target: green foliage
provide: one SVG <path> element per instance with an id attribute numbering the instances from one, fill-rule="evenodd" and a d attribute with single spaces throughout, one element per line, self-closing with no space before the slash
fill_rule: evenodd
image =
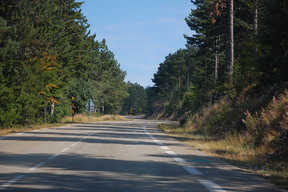
<path id="1" fill-rule="evenodd" d="M 190 91 L 192 92 L 186 92 L 184 96 L 183 103 L 183 108 L 187 111 L 192 111 L 194 107 L 194 104 L 196 96 L 194 92 Z"/>
<path id="2" fill-rule="evenodd" d="M 123 100 L 127 95 L 124 81 L 125 73 L 120 68 L 120 66 L 114 58 L 113 54 L 108 48 L 104 41 L 100 42 L 95 41 L 95 35 L 90 36 L 87 30 L 89 24 L 81 12 L 81 3 L 70 0 L 63 1 L 57 0 L 37 0 L 33 1 L 25 0 L 21 1 L 15 0 L 9 1 L 1 1 L 0 8 L 0 84 L 1 88 L 0 95 L 1 98 L 0 103 L 0 127 L 8 127 L 17 124 L 28 124 L 42 122 L 44 118 L 48 121 L 55 122 L 60 120 L 62 116 L 67 115 L 71 112 L 71 97 L 74 96 L 77 100 L 79 106 L 75 112 L 81 112 L 85 111 L 84 107 L 89 98 L 92 98 L 105 113 L 117 113 L 121 108 Z"/>
<path id="3" fill-rule="evenodd" d="M 265 82 L 273 81 L 276 82 L 283 81 L 287 81 L 288 67 L 288 58 L 287 60 L 288 52 L 288 40 L 287 27 L 286 23 L 288 22 L 288 2 L 279 0 L 264 0 L 261 4 L 262 11 L 261 13 L 260 22 L 261 26 L 259 30 L 260 53 L 260 57 L 258 65 L 258 69 L 263 73 L 262 77 Z"/>
<path id="4" fill-rule="evenodd" d="M 121 111 L 122 114 L 131 114 L 131 111 L 133 115 L 148 113 L 147 112 L 147 94 L 145 88 L 140 85 L 136 83 L 127 82 L 128 86 L 127 91 L 129 95 L 125 100 Z"/>
<path id="5" fill-rule="evenodd" d="M 287 110 L 282 102 L 287 100 L 283 97 L 279 102 L 273 102 L 280 104 L 261 112 L 262 107 L 266 108 L 267 103 L 272 94 L 276 92 L 275 87 L 287 87 L 288 62 L 287 58 L 287 34 L 288 2 L 268 0 L 262 1 L 234 1 L 234 34 L 235 41 L 234 52 L 233 76 L 230 77 L 226 62 L 227 58 L 228 40 L 227 31 L 229 10 L 226 5 L 228 1 L 208 0 L 194 0 L 195 7 L 186 19 L 187 24 L 193 32 L 192 36 L 185 35 L 187 42 L 187 48 L 168 55 L 159 66 L 158 70 L 154 75 L 154 87 L 150 88 L 148 99 L 151 113 L 157 113 L 161 111 L 167 115 L 177 112 L 182 117 L 181 121 L 206 135 L 222 136 L 228 134 L 240 134 L 244 132 L 252 137 L 251 142 L 261 143 L 264 135 L 269 131 L 270 139 L 278 136 L 283 139 L 286 132 L 281 128 L 281 134 L 275 129 L 288 125 L 281 118 L 287 119 L 283 111 Z M 279 106 L 281 113 L 275 112 Z M 245 119 L 241 121 L 244 113 Z M 280 142 L 276 138 L 274 142 Z"/>

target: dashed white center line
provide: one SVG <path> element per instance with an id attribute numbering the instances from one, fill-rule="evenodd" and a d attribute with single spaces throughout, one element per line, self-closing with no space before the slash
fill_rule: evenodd
<path id="1" fill-rule="evenodd" d="M 70 147 L 73 147 L 77 145 L 77 143 L 73 143 L 75 144 L 71 144 Z"/>
<path id="2" fill-rule="evenodd" d="M 9 137 L 5 136 L 4 137 L 0 137 L 0 141 L 1 140 Z"/>
<path id="3" fill-rule="evenodd" d="M 218 185 L 212 181 L 208 180 L 198 180 L 203 186 L 211 192 L 227 192 L 224 190 Z"/>
<path id="4" fill-rule="evenodd" d="M 57 153 L 53 155 L 49 158 L 48 157 L 48 161 L 51 160 L 55 159 L 58 156 L 62 154 L 60 153 L 62 152 L 66 152 L 67 151 L 72 147 L 76 146 L 79 143 L 86 139 L 90 136 L 94 135 L 94 133 L 90 133 L 89 136 L 87 136 L 72 144 L 68 147 L 64 149 L 59 153 Z M 16 182 L 24 177 L 26 175 L 18 175 L 18 176 L 12 179 L 0 186 L 0 190 L 3 190 L 9 187 Z M 48 162 L 41 162 L 30 168 L 29 167 L 29 171 L 34 171 L 46 164 Z M 21 135 L 25 133 L 26 132 L 21 132 L 16 135 Z M 0 137 L 0 140 L 3 139 L 7 138 L 7 136 L 3 137 Z"/>
<path id="5" fill-rule="evenodd" d="M 0 190 L 3 190 L 7 188 L 12 185 L 12 184 L 16 182 L 25 176 L 26 175 L 19 175 L 14 178 L 10 180 L 4 184 L 0 186 Z"/>

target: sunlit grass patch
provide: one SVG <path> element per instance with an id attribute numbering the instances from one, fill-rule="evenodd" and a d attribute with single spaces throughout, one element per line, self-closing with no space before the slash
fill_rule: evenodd
<path id="1" fill-rule="evenodd" d="M 239 167 L 243 168 L 251 172 L 259 175 L 279 186 L 288 189 L 288 164 L 287 162 L 271 160 L 272 161 L 267 160 L 267 153 L 269 153 L 268 149 L 264 146 L 256 146 L 247 144 L 247 139 L 250 140 L 244 136 L 234 135 L 228 136 L 222 139 L 216 139 L 211 136 L 207 136 L 201 132 L 190 127 L 182 127 L 176 124 L 172 125 L 165 124 L 167 125 L 161 125 L 160 129 L 167 133 L 169 135 L 183 142 L 188 145 L 207 153 L 215 157 L 219 158 Z"/>
<path id="2" fill-rule="evenodd" d="M 15 133 L 24 132 L 34 130 L 47 128 L 58 127 L 62 126 L 68 123 L 72 123 L 72 118 L 71 116 L 67 116 L 63 118 L 62 118 L 60 122 L 61 123 L 52 123 L 40 124 L 20 126 L 15 126 L 10 128 L 6 128 L 0 129 L 0 135 L 5 135 Z M 74 122 L 77 123 L 97 122 L 102 121 L 126 121 L 131 120 L 119 115 L 107 115 L 96 117 L 97 116 L 92 116 L 90 120 L 90 118 L 88 115 L 78 114 L 74 116 Z"/>
<path id="3" fill-rule="evenodd" d="M 79 123 L 95 122 L 104 121 L 126 121 L 130 120 L 124 117 L 125 116 L 115 115 L 110 115 L 96 116 L 92 115 L 91 118 L 89 115 L 83 114 L 76 114 L 74 117 L 74 122 Z M 72 118 L 71 116 L 67 116 L 63 118 L 62 117 L 61 122 L 66 123 L 73 123 Z"/>

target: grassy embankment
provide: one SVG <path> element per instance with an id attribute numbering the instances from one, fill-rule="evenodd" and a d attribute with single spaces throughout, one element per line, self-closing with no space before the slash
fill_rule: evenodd
<path id="1" fill-rule="evenodd" d="M 226 96 L 213 105 L 204 107 L 196 113 L 189 117 L 187 121 L 183 126 L 175 125 L 162 125 L 161 129 L 175 138 L 182 141 L 186 144 L 206 152 L 212 155 L 227 161 L 239 167 L 241 167 L 261 176 L 280 187 L 288 189 L 288 89 L 282 90 L 280 94 L 276 92 L 272 98 L 270 93 L 260 97 L 256 95 L 254 98 L 249 95 L 239 95 L 236 101 L 231 102 Z M 250 105 L 249 108 L 252 112 L 247 111 L 247 105 Z M 259 105 L 262 106 L 259 110 Z"/>
<path id="2" fill-rule="evenodd" d="M 0 135 L 5 135 L 15 133 L 23 132 L 40 129 L 57 127 L 65 125 L 68 123 L 73 123 L 72 120 L 71 116 L 68 116 L 61 119 L 60 123 L 50 123 L 34 125 L 16 126 L 10 128 L 0 129 Z M 125 118 L 123 116 L 115 115 L 107 115 L 101 116 L 95 117 L 97 116 L 92 116 L 91 120 L 88 118 L 90 117 L 85 114 L 78 114 L 74 116 L 74 123 L 86 123 L 90 122 L 109 121 L 123 121 L 130 120 Z"/>

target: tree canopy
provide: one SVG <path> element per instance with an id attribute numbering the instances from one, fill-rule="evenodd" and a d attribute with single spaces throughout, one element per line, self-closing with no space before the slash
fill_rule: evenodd
<path id="1" fill-rule="evenodd" d="M 203 103 L 210 101 L 214 94 L 227 95 L 234 99 L 245 87 L 252 87 L 276 83 L 287 82 L 287 71 L 288 67 L 287 52 L 287 29 L 286 29 L 288 5 L 286 1 L 278 1 L 269 0 L 261 1 L 255 0 L 251 1 L 239 0 L 191 0 L 195 7 L 185 19 L 188 26 L 192 30 L 191 36 L 184 35 L 187 41 L 186 49 L 180 49 L 174 53 L 170 53 L 160 65 L 153 79 L 154 87 L 150 88 L 150 92 L 153 98 L 148 100 L 156 105 L 162 104 L 167 112 L 175 110 L 196 112 Z"/>
<path id="2" fill-rule="evenodd" d="M 95 40 L 96 35 L 90 35 L 88 29 L 89 25 L 87 20 L 80 10 L 82 3 L 71 0 L 37 0 L 33 1 L 27 0 L 1 0 L 0 3 L 0 79 L 0 127 L 7 127 L 17 124 L 25 124 L 42 122 L 44 118 L 50 121 L 58 121 L 62 116 L 71 113 L 71 97 L 75 97 L 76 105 L 76 112 L 83 112 L 87 101 L 92 98 L 97 107 L 97 109 L 103 113 L 116 113 L 120 111 L 124 100 L 128 95 L 126 89 L 124 80 L 126 73 L 120 69 L 120 65 L 106 44 L 105 40 L 99 42 Z"/>

